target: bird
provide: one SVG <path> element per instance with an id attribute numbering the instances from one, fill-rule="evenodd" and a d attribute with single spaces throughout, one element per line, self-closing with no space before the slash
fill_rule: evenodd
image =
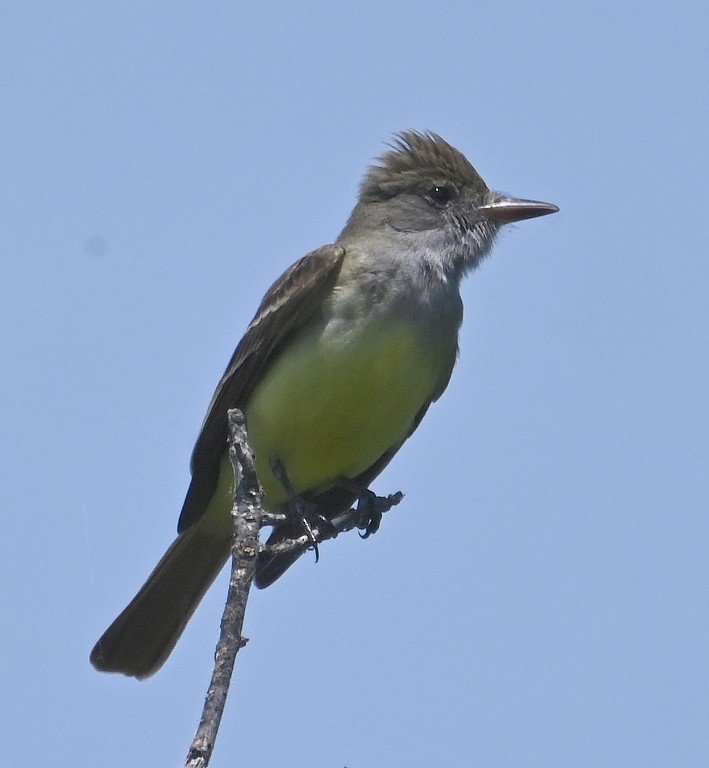
<path id="1" fill-rule="evenodd" d="M 302 523 L 293 506 L 330 522 L 353 504 L 376 498 L 368 488 L 418 426 L 431 405 L 447 388 L 458 354 L 458 337 L 463 315 L 460 281 L 483 261 L 504 225 L 557 212 L 555 204 L 506 196 L 490 190 L 466 156 L 434 132 L 400 131 L 365 173 L 353 211 L 337 240 L 298 259 L 268 289 L 216 388 L 191 456 L 191 480 L 178 522 L 178 535 L 137 594 L 101 637 L 91 652 L 90 661 L 100 671 L 117 672 L 143 679 L 155 673 L 169 656 L 198 604 L 228 559 L 233 528 L 231 514 L 234 478 L 227 447 L 227 411 L 237 407 L 244 412 L 265 510 L 285 513 L 284 521 L 273 526 L 268 545 L 302 534 Z M 257 558 L 255 585 L 261 589 L 274 583 L 303 551 L 269 553 L 267 548 Z"/>

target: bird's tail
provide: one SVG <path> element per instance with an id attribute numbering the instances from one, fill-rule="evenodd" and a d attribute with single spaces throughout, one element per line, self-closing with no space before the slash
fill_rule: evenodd
<path id="1" fill-rule="evenodd" d="M 141 679 L 154 674 L 167 659 L 200 601 L 226 562 L 230 549 L 230 526 L 215 526 L 207 515 L 177 536 L 136 596 L 109 627 L 91 651 L 90 661 L 97 670 L 109 672 L 118 672 Z"/>

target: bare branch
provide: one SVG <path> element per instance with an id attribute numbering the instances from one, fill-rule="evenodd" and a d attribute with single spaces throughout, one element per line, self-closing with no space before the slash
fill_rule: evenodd
<path id="1" fill-rule="evenodd" d="M 221 623 L 221 631 L 215 654 L 215 665 L 206 698 L 200 723 L 186 759 L 185 768 L 206 768 L 211 757 L 225 704 L 238 650 L 247 643 L 241 632 L 249 593 L 254 576 L 259 548 L 259 531 L 261 524 L 261 492 L 255 473 L 252 450 L 248 442 L 244 416 L 240 410 L 230 410 L 228 414 L 230 444 L 229 451 L 235 477 L 235 497 L 232 512 L 235 528 L 232 543 L 232 567 L 227 600 Z"/>

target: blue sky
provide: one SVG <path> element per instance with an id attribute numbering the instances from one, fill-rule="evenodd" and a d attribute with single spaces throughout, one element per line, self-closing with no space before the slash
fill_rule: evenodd
<path id="1" fill-rule="evenodd" d="M 434 129 L 465 152 L 493 189 L 558 203 L 560 214 L 509 228 L 488 260 L 463 285 L 466 312 L 460 359 L 449 389 L 374 488 L 382 493 L 404 490 L 407 497 L 370 541 L 351 536 L 326 544 L 317 567 L 307 555 L 275 587 L 251 597 L 245 630 L 251 641 L 241 655 L 212 765 L 405 766 L 705 766 L 709 752 L 709 478 L 709 350 L 707 14 L 704 4 L 623 3 L 299 3 L 10 2 L 0 9 L 2 277 L 0 284 L 0 424 L 6 449 L 0 468 L 4 513 L 0 552 L 4 630 L 0 635 L 1 726 L 23 765 L 179 765 L 195 730 L 211 665 L 226 582 L 215 584 L 164 670 L 146 683 L 95 673 L 86 660 L 93 642 L 143 581 L 172 538 L 187 482 L 189 454 L 214 386 L 265 289 L 289 262 L 336 237 L 353 204 L 362 173 L 396 129 Z"/>

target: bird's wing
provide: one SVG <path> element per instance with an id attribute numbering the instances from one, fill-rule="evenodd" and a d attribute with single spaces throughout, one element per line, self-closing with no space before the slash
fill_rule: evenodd
<path id="1" fill-rule="evenodd" d="M 221 460 L 227 445 L 227 411 L 232 408 L 243 408 L 257 383 L 288 340 L 320 311 L 323 301 L 332 291 L 340 271 L 346 250 L 340 246 L 329 245 L 309 253 L 286 270 L 267 291 L 253 319 L 236 349 L 215 391 L 193 451 L 191 461 L 192 481 L 185 500 L 178 524 L 178 531 L 183 531 L 202 516 L 217 486 Z"/>

